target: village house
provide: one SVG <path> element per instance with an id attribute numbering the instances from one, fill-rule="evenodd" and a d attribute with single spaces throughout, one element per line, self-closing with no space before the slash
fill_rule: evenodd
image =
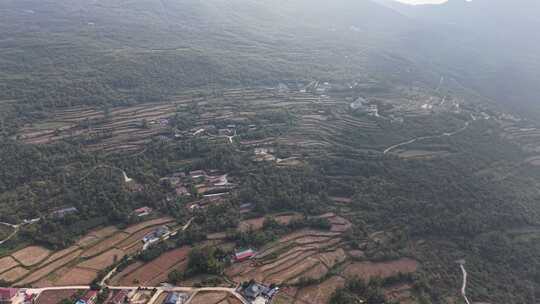
<path id="1" fill-rule="evenodd" d="M 128 294 L 128 291 L 126 290 L 121 290 L 112 297 L 107 303 L 110 304 L 122 304 L 126 303 L 126 299 Z"/>
<path id="2" fill-rule="evenodd" d="M 189 174 L 192 179 L 196 179 L 199 178 L 204 177 L 206 176 L 206 172 L 202 170 L 194 170 L 196 171 L 191 171 Z"/>
<path id="3" fill-rule="evenodd" d="M 142 217 L 148 215 L 153 212 L 152 208 L 145 206 L 134 210 L 133 209 L 133 214 L 137 216 L 138 217 Z"/>
<path id="4" fill-rule="evenodd" d="M 271 288 L 253 281 L 251 281 L 246 285 L 240 288 L 239 292 L 249 303 L 254 304 L 266 304 L 270 303 L 274 295 L 279 291 L 278 287 Z"/>
<path id="5" fill-rule="evenodd" d="M 234 262 L 239 263 L 248 260 L 252 258 L 256 255 L 256 252 L 252 249 L 248 249 L 240 251 L 234 254 Z"/>
<path id="6" fill-rule="evenodd" d="M 95 300 L 96 300 L 98 295 L 98 291 L 94 290 L 90 290 L 74 304 L 95 304 Z"/>
<path id="7" fill-rule="evenodd" d="M 13 300 L 17 295 L 18 293 L 18 289 L 12 288 L 0 288 L 0 304 L 11 304 Z"/>
<path id="8" fill-rule="evenodd" d="M 169 233 L 169 228 L 165 226 L 161 226 L 148 234 L 143 238 L 143 243 L 149 243 L 154 242 L 160 239 L 160 238 L 168 233 Z"/>
<path id="9" fill-rule="evenodd" d="M 51 216 L 55 218 L 62 218 L 69 214 L 77 213 L 78 211 L 79 210 L 75 207 L 66 207 L 68 208 L 64 208 L 56 210 L 52 212 L 51 211 Z"/>
<path id="10" fill-rule="evenodd" d="M 177 292 L 173 292 L 169 294 L 163 303 L 166 304 L 181 304 L 185 303 L 189 299 L 189 295 L 184 293 Z"/>

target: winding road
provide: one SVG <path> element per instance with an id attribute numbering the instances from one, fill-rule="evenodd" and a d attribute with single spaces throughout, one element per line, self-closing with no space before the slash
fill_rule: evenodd
<path id="1" fill-rule="evenodd" d="M 26 220 L 19 224 L 12 224 L 4 222 L 0 222 L 0 225 L 8 226 L 9 227 L 14 229 L 14 230 L 9 236 L 2 240 L 0 240 L 0 245 L 1 245 L 8 241 L 16 235 L 21 227 L 25 225 L 34 223 L 39 221 L 42 218 L 34 218 L 36 219 Z"/>
<path id="2" fill-rule="evenodd" d="M 138 289 L 153 290 L 157 291 L 146 304 L 153 304 L 163 292 L 178 292 L 191 293 L 190 297 L 184 304 L 189 304 L 198 293 L 203 292 L 225 292 L 230 294 L 237 298 L 242 304 L 249 304 L 242 295 L 237 292 L 235 288 L 217 287 L 205 287 L 201 288 L 185 287 L 167 287 L 161 286 L 157 287 L 145 286 L 105 286 L 110 290 L 134 290 Z M 54 287 L 38 288 L 31 288 L 25 289 L 25 294 L 32 294 L 36 295 L 36 299 L 42 292 L 48 291 L 71 290 L 89 290 L 91 286 L 81 285 L 75 285 L 73 286 Z"/>
<path id="3" fill-rule="evenodd" d="M 462 261 L 458 261 L 458 265 L 459 264 L 463 274 L 463 281 L 461 291 L 461 293 L 464 299 L 467 304 L 471 304 L 471 303 L 467 297 L 466 295 L 467 281 L 467 272 L 464 266 L 465 265 L 465 261 L 463 259 Z"/>
<path id="4" fill-rule="evenodd" d="M 386 154 L 391 151 L 402 146 L 408 145 L 418 141 L 429 139 L 439 138 L 452 136 L 460 133 L 466 130 L 470 125 L 471 121 L 467 121 L 463 127 L 459 129 L 452 132 L 447 132 L 437 135 L 425 136 L 414 138 L 410 140 L 400 143 L 393 145 L 389 147 L 383 151 L 383 154 Z"/>

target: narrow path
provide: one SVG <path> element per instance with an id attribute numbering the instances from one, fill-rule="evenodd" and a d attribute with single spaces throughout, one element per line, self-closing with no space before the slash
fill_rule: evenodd
<path id="1" fill-rule="evenodd" d="M 0 245 L 1 245 L 8 241 L 12 238 L 18 233 L 19 229 L 18 225 L 17 227 L 15 227 L 13 231 L 9 236 L 4 239 L 0 241 Z"/>
<path id="2" fill-rule="evenodd" d="M 465 262 L 466 261 L 458 261 L 459 264 L 463 274 L 463 281 L 461 291 L 461 293 L 464 299 L 467 304 L 471 304 L 466 295 L 467 281 L 467 272 L 464 266 Z"/>
<path id="3" fill-rule="evenodd" d="M 466 130 L 470 125 L 470 121 L 467 121 L 463 127 L 459 129 L 452 132 L 446 132 L 438 135 L 426 136 L 418 137 L 389 147 L 383 151 L 383 154 L 386 154 L 391 151 L 402 146 L 408 145 L 418 141 L 429 139 L 439 138 L 452 136 L 460 133 Z"/>
<path id="4" fill-rule="evenodd" d="M 29 224 L 31 224 L 37 222 L 41 220 L 41 218 L 37 218 L 29 220 L 24 220 L 22 223 L 18 224 L 12 224 L 4 222 L 0 222 L 0 225 L 2 225 L 10 227 L 14 229 L 14 231 L 6 238 L 2 240 L 0 240 L 0 245 L 1 245 L 8 241 L 16 235 L 22 226 Z"/>
<path id="5" fill-rule="evenodd" d="M 118 270 L 118 266 L 117 266 L 107 273 L 100 282 L 100 286 L 106 286 L 110 288 L 110 286 L 108 286 L 107 281 L 109 279 L 116 274 L 117 270 Z M 175 235 L 180 231 L 184 231 L 188 229 L 195 218 L 193 216 L 185 225 L 178 229 L 174 231 L 172 231 L 162 240 L 169 239 L 171 235 Z M 143 251 L 149 248 L 150 247 L 143 246 Z M 130 256 L 132 257 L 128 257 L 128 259 L 132 259 L 134 257 Z"/>

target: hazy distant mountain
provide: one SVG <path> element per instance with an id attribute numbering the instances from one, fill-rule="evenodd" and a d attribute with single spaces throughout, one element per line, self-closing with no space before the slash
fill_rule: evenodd
<path id="1" fill-rule="evenodd" d="M 33 0 L 5 0 L 0 11 L 0 87 L 0 98 L 63 104 L 96 102 L 101 103 L 132 98 L 136 100 L 158 99 L 183 89 L 211 84 L 228 85 L 245 85 L 261 83 L 275 83 L 277 79 L 288 78 L 305 79 L 322 78 L 331 80 L 371 77 L 396 82 L 412 83 L 416 82 L 435 86 L 444 75 L 450 90 L 470 88 L 499 101 L 531 103 L 536 99 L 536 86 L 539 79 L 539 42 L 532 33 L 539 27 L 538 1 L 532 0 L 476 0 L 471 3 L 453 0 L 444 5 L 410 6 L 393 4 L 387 0 L 370 1 L 366 0 L 209 0 L 205 1 L 187 0 L 97 0 L 93 1 Z"/>
<path id="2" fill-rule="evenodd" d="M 428 44 L 418 44 L 421 48 L 420 57 L 425 56 L 443 65 L 445 70 L 465 86 L 469 86 L 494 99 L 507 104 L 524 106 L 526 111 L 532 106 L 537 107 L 537 85 L 540 80 L 540 39 L 536 39 L 534 32 L 540 28 L 540 2 L 535 0 L 475 0 L 471 2 L 460 0 L 452 0 L 440 5 L 407 5 L 390 0 L 375 0 L 379 3 L 423 24 L 426 31 L 436 35 L 437 39 L 428 40 Z M 413 39 L 419 39 L 419 35 Z"/>

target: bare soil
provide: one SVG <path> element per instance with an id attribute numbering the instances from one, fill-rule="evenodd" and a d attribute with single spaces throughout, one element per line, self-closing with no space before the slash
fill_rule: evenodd
<path id="1" fill-rule="evenodd" d="M 230 295 L 226 292 L 199 292 L 195 296 L 190 303 L 191 304 L 216 304 L 227 298 Z"/>
<path id="2" fill-rule="evenodd" d="M 97 271 L 88 269 L 84 269 L 76 267 L 70 269 L 59 278 L 54 284 L 56 286 L 84 285 L 89 285 L 97 276 Z"/>
<path id="3" fill-rule="evenodd" d="M 73 299 L 73 297 L 77 294 L 78 290 L 49 290 L 41 293 L 37 299 L 35 304 L 57 304 L 63 300 L 64 299 Z"/>
<path id="4" fill-rule="evenodd" d="M 19 265 L 19 263 L 9 256 L 8 256 L 0 259 L 0 273 L 2 273 L 18 265 Z"/>
<path id="5" fill-rule="evenodd" d="M 303 288 L 298 292 L 297 297 L 298 301 L 295 302 L 295 304 L 302 304 L 306 303 L 315 304 L 325 304 L 329 303 L 331 295 L 335 290 L 344 286 L 346 280 L 340 277 L 334 276 L 318 285 L 310 286 Z"/>
<path id="6" fill-rule="evenodd" d="M 109 249 L 120 242 L 126 239 L 129 235 L 128 233 L 123 232 L 119 232 L 108 238 L 101 241 L 92 247 L 88 249 L 83 252 L 82 257 L 91 257 L 103 252 Z"/>
<path id="7" fill-rule="evenodd" d="M 376 263 L 372 262 L 356 262 L 351 264 L 347 266 L 343 272 L 343 276 L 350 278 L 357 276 L 365 280 L 369 280 L 370 278 L 379 276 L 383 278 L 388 277 L 395 275 L 399 273 L 411 273 L 416 271 L 418 267 L 418 263 L 414 260 L 407 258 L 403 258 L 398 260 L 386 262 L 380 262 Z"/>
<path id="8" fill-rule="evenodd" d="M 19 266 L 1 274 L 0 276 L 0 280 L 6 281 L 7 282 L 12 283 L 20 279 L 30 272 L 26 269 L 20 266 Z"/>
<path id="9" fill-rule="evenodd" d="M 165 223 L 169 223 L 173 221 L 173 219 L 168 217 L 163 217 L 165 218 L 160 218 L 147 221 L 131 226 L 125 229 L 124 231 L 131 234 L 148 227 L 165 224 Z"/>
<path id="10" fill-rule="evenodd" d="M 101 270 L 106 268 L 112 265 L 117 261 L 121 260 L 125 255 L 124 251 L 117 249 L 111 249 L 95 257 L 83 262 L 77 265 L 78 267 L 91 269 L 96 270 Z"/>
<path id="11" fill-rule="evenodd" d="M 23 280 L 16 283 L 17 286 L 25 286 L 35 282 L 49 274 L 55 270 L 67 264 L 77 258 L 81 254 L 82 250 L 77 250 L 73 252 L 35 271 L 28 276 Z"/>
<path id="12" fill-rule="evenodd" d="M 18 251 L 12 254 L 12 257 L 19 261 L 22 265 L 27 266 L 32 266 L 37 264 L 42 261 L 50 255 L 51 251 L 45 248 L 38 246 L 29 246 Z"/>

